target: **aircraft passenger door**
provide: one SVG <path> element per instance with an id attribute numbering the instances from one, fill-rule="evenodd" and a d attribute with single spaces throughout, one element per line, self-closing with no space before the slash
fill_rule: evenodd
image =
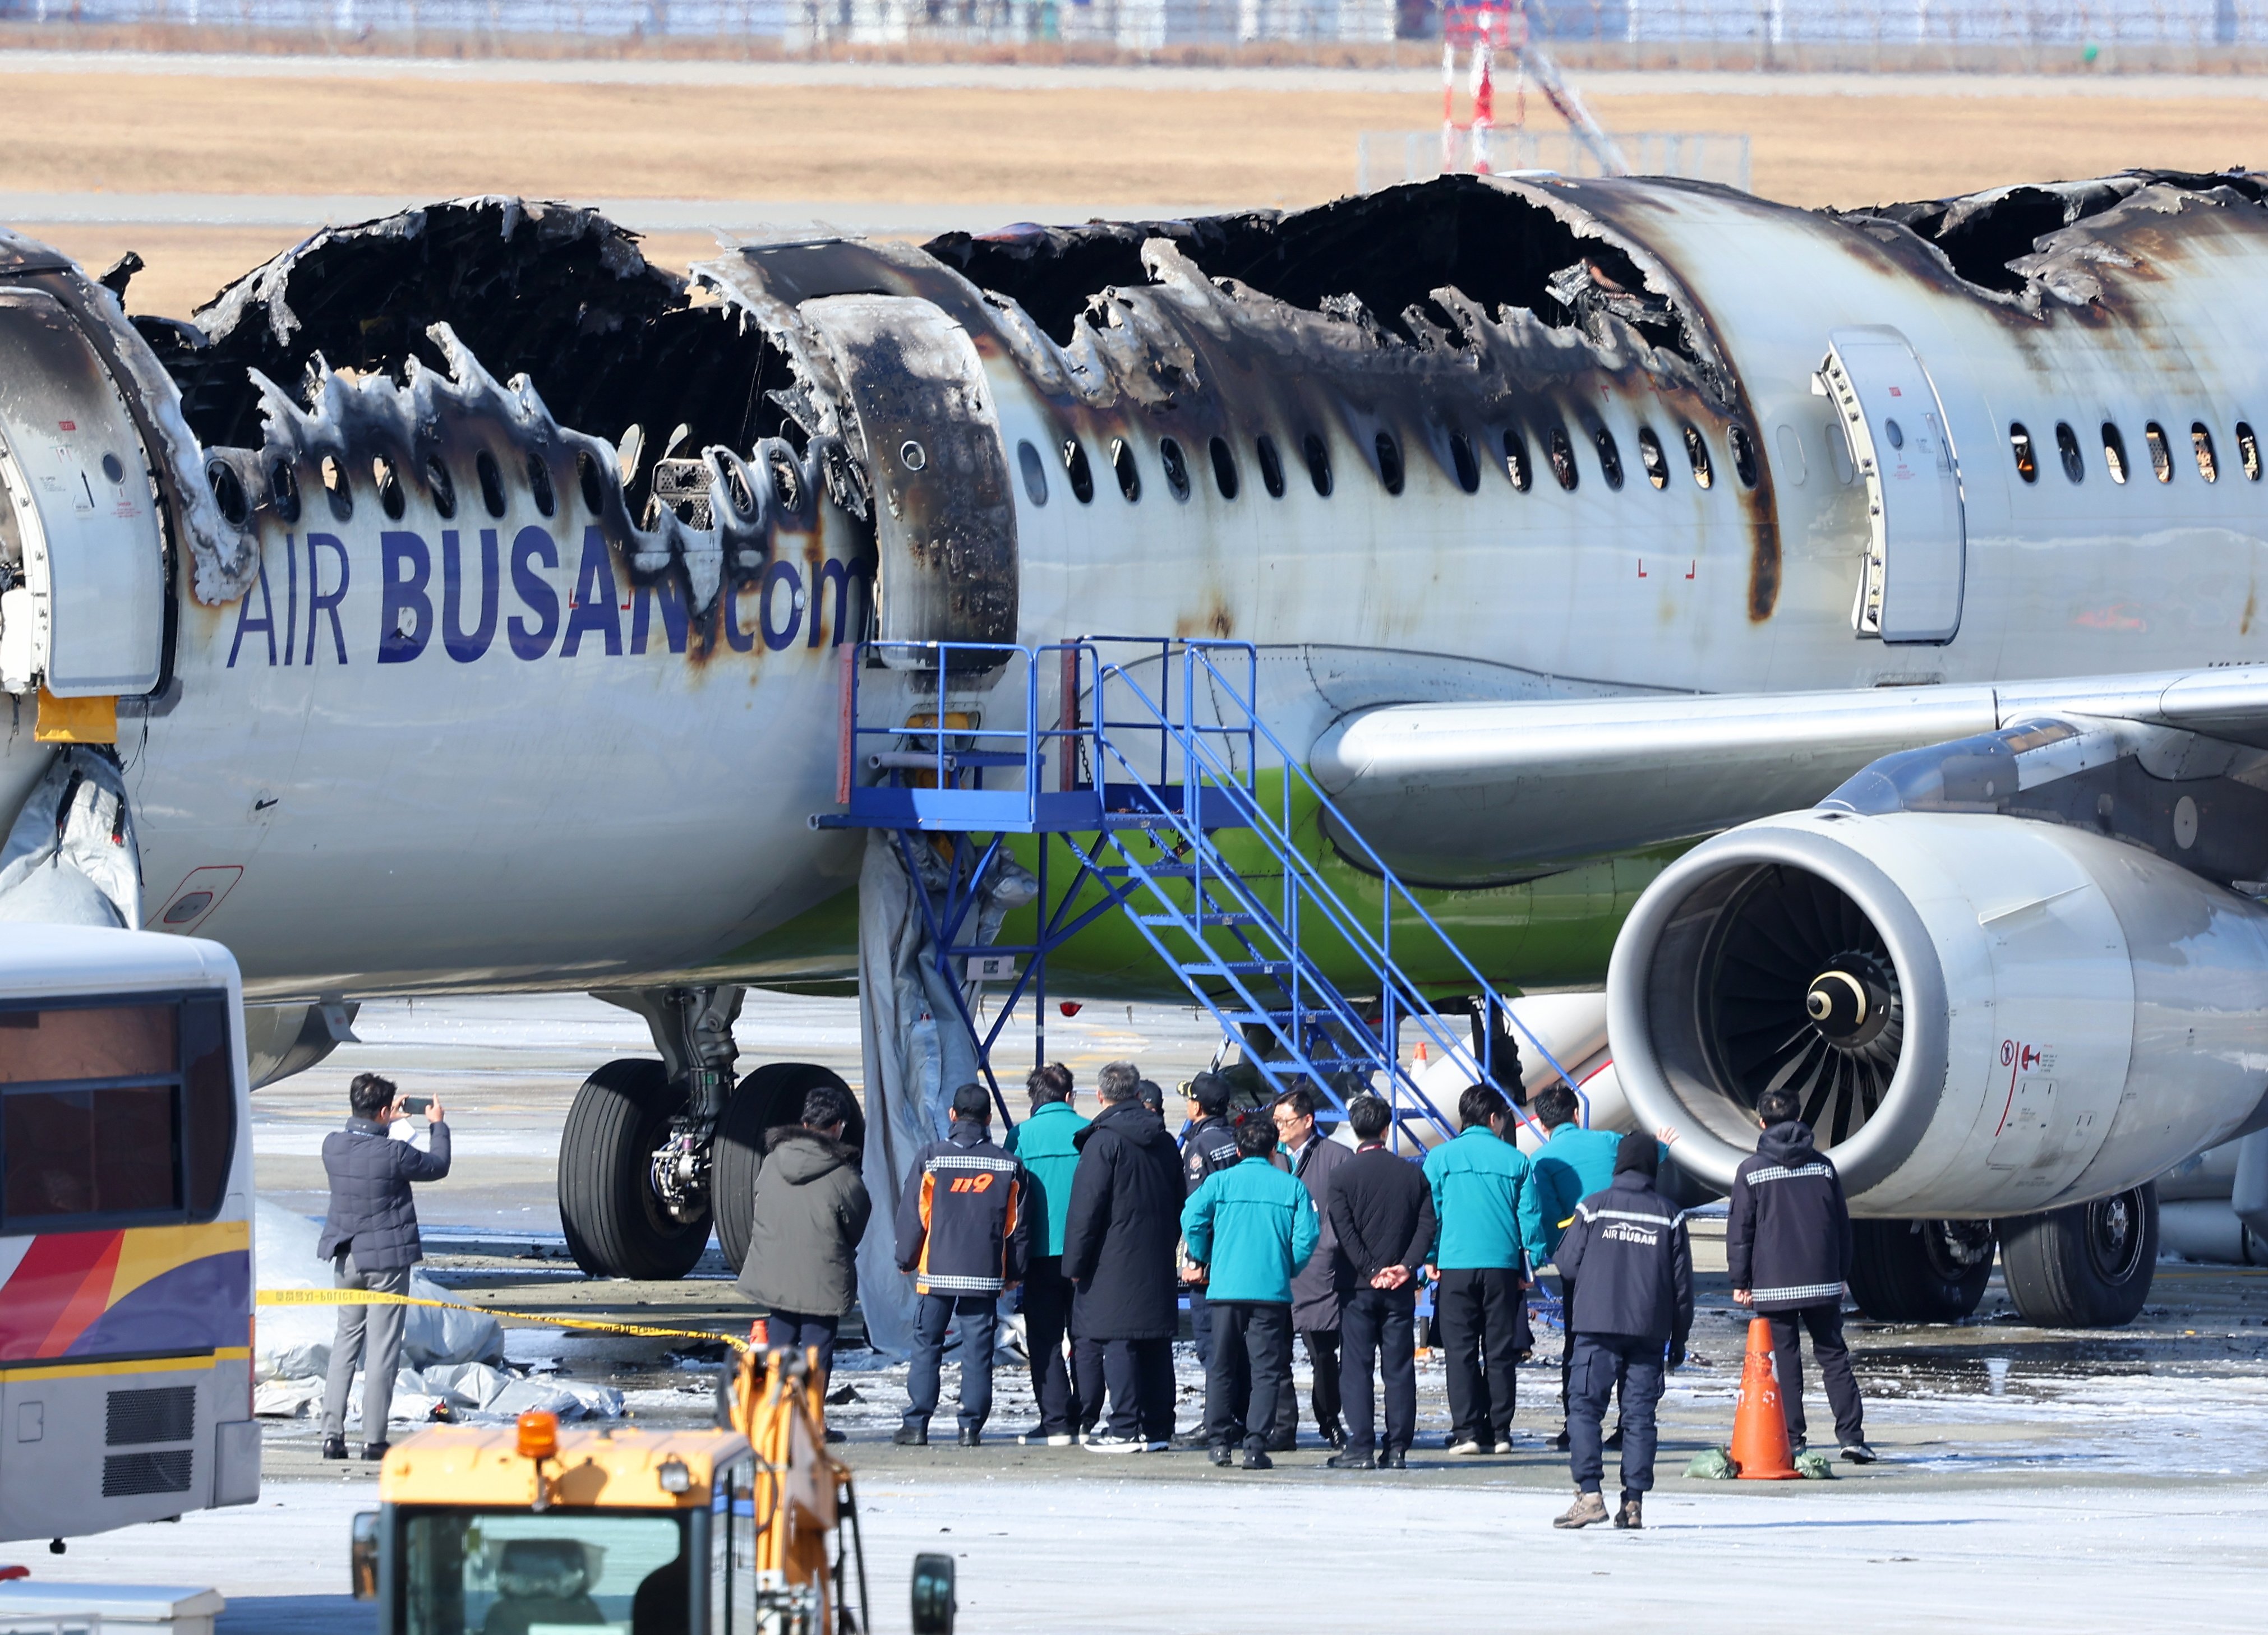
<path id="1" fill-rule="evenodd" d="M 1960 471 L 1940 400 L 1924 365 L 1903 335 L 1892 327 L 1868 327 L 1833 330 L 1821 375 L 1851 446 L 1852 457 L 1867 485 L 1871 538 L 1853 615 L 1854 630 L 1887 642 L 1944 643 L 1960 628 L 1967 543 Z"/>
<path id="2" fill-rule="evenodd" d="M 36 678 L 58 697 L 145 694 L 158 683 L 162 659 L 165 603 L 164 542 L 141 439 L 111 376 L 70 313 L 45 292 L 0 289 L 0 689 L 26 692 Z"/>

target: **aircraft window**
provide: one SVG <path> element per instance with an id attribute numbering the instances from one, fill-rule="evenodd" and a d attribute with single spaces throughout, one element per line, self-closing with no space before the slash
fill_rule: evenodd
<path id="1" fill-rule="evenodd" d="M 1074 497 L 1082 504 L 1090 504 L 1094 497 L 1094 488 L 1089 462 L 1082 444 L 1075 438 L 1067 438 L 1063 446 L 1063 459 Z"/>
<path id="2" fill-rule="evenodd" d="M 1020 471 L 1027 498 L 1035 508 L 1044 506 L 1048 499 L 1048 486 L 1044 463 L 1035 446 L 1029 439 L 1023 439 L 1018 445 L 1018 460 Z"/>
<path id="3" fill-rule="evenodd" d="M 1219 436 L 1210 439 L 1209 452 L 1217 489 L 1223 499 L 1233 500 L 1237 497 L 1240 487 L 1239 476 L 1232 452 L 1226 441 Z"/>
<path id="4" fill-rule="evenodd" d="M 325 455 L 321 460 L 320 471 L 330 509 L 335 519 L 343 522 L 352 518 L 353 499 L 343 466 L 335 456 Z"/>
<path id="5" fill-rule="evenodd" d="M 2012 423 L 2009 428 L 2009 437 L 2016 469 L 2024 482 L 2030 485 L 2037 481 L 2038 468 L 2031 436 L 2022 423 Z"/>
<path id="6" fill-rule="evenodd" d="M 456 507 L 453 482 L 446 468 L 437 456 L 429 456 L 425 470 L 428 489 L 438 514 L 444 520 L 453 518 Z"/>
<path id="7" fill-rule="evenodd" d="M 1905 440 L 1902 426 L 1895 417 L 1885 417 L 1884 430 L 1888 438 L 1894 449 L 1903 449 Z"/>
<path id="8" fill-rule="evenodd" d="M 1525 493 L 1531 488 L 1532 475 L 1528 450 L 1523 440 L 1516 431 L 1507 430 L 1503 435 L 1502 446 L 1506 472 L 1516 491 Z"/>
<path id="9" fill-rule="evenodd" d="M 1480 477 L 1476 460 L 1469 440 L 1462 431 L 1451 432 L 1449 442 L 1454 472 L 1460 487 L 1468 494 L 1477 492 Z"/>
<path id="10" fill-rule="evenodd" d="M 1130 444 L 1123 438 L 1113 438 L 1110 445 L 1111 463 L 1123 495 L 1129 503 L 1138 503 L 1141 492 L 1140 476 Z"/>
<path id="11" fill-rule="evenodd" d="M 1303 440 L 1303 452 L 1314 487 L 1319 496 L 1329 497 L 1332 491 L 1333 484 L 1328 447 L 1320 435 L 1309 432 Z"/>
<path id="12" fill-rule="evenodd" d="M 481 490 L 484 508 L 492 518 L 501 518 L 505 514 L 506 504 L 499 468 L 492 453 L 483 449 L 475 455 L 476 477 Z"/>
<path id="13" fill-rule="evenodd" d="M 605 490 L 598 460 L 586 451 L 578 453 L 577 460 L 578 484 L 585 510 L 594 517 L 600 515 L 604 508 Z"/>
<path id="14" fill-rule="evenodd" d="M 269 485 L 271 504 L 278 519 L 287 524 L 297 522 L 301 512 L 294 466 L 288 460 L 277 460 L 271 466 Z"/>
<path id="15" fill-rule="evenodd" d="M 1390 495 L 1398 495 L 1403 492 L 1405 477 L 1401 452 L 1397 443 L 1390 433 L 1382 431 L 1376 434 L 1374 444 L 1381 482 Z"/>
<path id="16" fill-rule="evenodd" d="M 1285 492 L 1285 475 L 1279 453 L 1271 438 L 1263 434 L 1256 439 L 1256 449 L 1265 490 L 1271 497 L 1281 499 Z"/>
<path id="17" fill-rule="evenodd" d="M 2259 482 L 2263 474 L 2263 464 L 2258 442 L 2253 429 L 2249 423 L 2239 422 L 2235 429 L 2242 465 L 2248 480 Z"/>
<path id="18" fill-rule="evenodd" d="M 804 497 L 801 473 L 792 454 L 784 448 L 775 446 L 770 453 L 769 467 L 775 499 L 782 509 L 791 512 L 800 511 Z M 911 468 L 918 471 L 920 465 L 914 465 Z"/>
<path id="19" fill-rule="evenodd" d="M 1660 439 L 1650 426 L 1641 426 L 1638 439 L 1642 467 L 1651 485 L 1657 490 L 1665 490 L 1668 481 L 1668 464 Z"/>
<path id="20" fill-rule="evenodd" d="M 1733 456 L 1736 476 L 1744 488 L 1754 489 L 1758 482 L 1759 470 L 1754 444 L 1744 427 L 1735 424 L 1728 429 L 1728 440 Z"/>
<path id="21" fill-rule="evenodd" d="M 2126 452 L 2122 435 L 2114 423 L 2105 422 L 2102 426 L 2104 459 L 2107 471 L 2114 483 L 2123 485 L 2127 482 L 2127 467 Z"/>
<path id="22" fill-rule="evenodd" d="M 2215 449 L 2209 429 L 2200 422 L 2192 423 L 2191 434 L 2195 459 L 2200 475 L 2209 483 L 2217 481 L 2218 470 Z"/>
<path id="23" fill-rule="evenodd" d="M 548 518 L 555 513 L 556 503 L 548 465 L 540 453 L 531 452 L 526 459 L 527 478 L 531 492 L 540 514 Z"/>
<path id="24" fill-rule="evenodd" d="M 382 455 L 373 458 L 372 473 L 382 508 L 388 519 L 400 520 L 406 511 L 406 498 L 399 478 L 392 461 Z"/>
<path id="25" fill-rule="evenodd" d="M 114 453 L 106 451 L 101 457 L 101 468 L 107 481 L 114 484 L 122 482 L 125 473 L 124 465 Z"/>
<path id="26" fill-rule="evenodd" d="M 1689 423 L 1683 427 L 1683 437 L 1697 485 L 1705 490 L 1713 485 L 1713 467 L 1707 444 L 1697 428 Z"/>
<path id="27" fill-rule="evenodd" d="M 2146 444 L 2149 451 L 2154 476 L 2161 484 L 2169 482 L 2173 474 L 2173 465 L 2168 439 L 2161 425 L 2154 421 L 2146 423 Z"/>
<path id="28" fill-rule="evenodd" d="M 1177 439 L 1168 437 L 1160 440 L 1160 458 L 1169 488 L 1177 501 L 1187 501 L 1190 493 L 1190 484 L 1186 459 Z"/>
<path id="29" fill-rule="evenodd" d="M 1572 492 L 1580 481 L 1580 474 L 1573 457 L 1571 442 L 1564 427 L 1556 425 L 1550 431 L 1547 446 L 1548 457 L 1555 476 L 1563 490 Z"/>
<path id="30" fill-rule="evenodd" d="M 249 519 L 249 504 L 242 482 L 233 468 L 225 461 L 217 460 L 209 464 L 207 470 L 208 482 L 223 518 L 233 527 L 242 528 Z"/>
<path id="31" fill-rule="evenodd" d="M 2067 479 L 2075 485 L 2084 480 L 2083 458 L 2076 434 L 2068 423 L 2058 422 L 2056 430 L 2056 439 L 2062 466 Z"/>
<path id="32" fill-rule="evenodd" d="M 757 504 L 754 494 L 742 473 L 742 467 L 736 461 L 724 466 L 725 480 L 730 505 L 741 517 L 753 519 L 757 513 Z"/>
<path id="33" fill-rule="evenodd" d="M 1594 429 L 1593 436 L 1597 449 L 1603 475 L 1610 489 L 1619 490 L 1624 485 L 1624 469 L 1617 444 L 1609 429 L 1602 424 Z"/>

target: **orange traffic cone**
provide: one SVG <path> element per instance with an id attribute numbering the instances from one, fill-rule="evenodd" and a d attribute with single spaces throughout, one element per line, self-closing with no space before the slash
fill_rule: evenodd
<path id="1" fill-rule="evenodd" d="M 1738 1396 L 1730 1455 L 1741 1479 L 1772 1480 L 1800 1479 L 1800 1474 L 1793 1468 L 1786 1418 L 1774 1366 L 1771 1326 L 1768 1318 L 1756 1317 L 1749 1325 L 1747 1352 Z"/>
<path id="2" fill-rule="evenodd" d="M 1428 1054 L 1425 1042 L 1421 1040 L 1417 1042 L 1413 1061 L 1413 1066 L 1421 1068 L 1427 1064 Z"/>

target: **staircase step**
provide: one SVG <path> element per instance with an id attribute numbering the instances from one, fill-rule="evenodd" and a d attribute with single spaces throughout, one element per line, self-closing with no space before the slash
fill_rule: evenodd
<path id="1" fill-rule="evenodd" d="M 1180 927 L 1193 924 L 1203 926 L 1230 926 L 1261 924 L 1258 916 L 1239 912 L 1206 911 L 1202 913 L 1159 915 L 1135 915 L 1137 921 L 1145 925 Z"/>
<path id="2" fill-rule="evenodd" d="M 1177 819 L 1167 814 L 1107 813 L 1102 815 L 1102 826 L 1107 830 L 1166 829 L 1178 828 Z"/>

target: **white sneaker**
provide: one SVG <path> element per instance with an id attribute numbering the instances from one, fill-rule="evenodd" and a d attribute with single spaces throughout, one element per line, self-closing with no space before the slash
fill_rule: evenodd
<path id="1" fill-rule="evenodd" d="M 1072 1433 L 1057 1433 L 1049 1435 L 1045 1439 L 1045 1445 L 1051 1447 L 1066 1447 L 1074 1445 L 1077 1440 Z"/>
<path id="2" fill-rule="evenodd" d="M 1454 1443 L 1446 1450 L 1452 1455 L 1468 1456 L 1481 1455 L 1490 1451 L 1487 1447 L 1476 1440 L 1467 1440 Z"/>
<path id="3" fill-rule="evenodd" d="M 1153 1440 L 1146 1442 L 1144 1451 L 1153 1454 L 1170 1452 L 1173 1445 L 1169 1440 Z"/>
<path id="4" fill-rule="evenodd" d="M 1151 1445 L 1140 1439 L 1103 1435 L 1091 1437 L 1086 1445 L 1087 1451 L 1097 1455 L 1138 1454 L 1148 1450 Z"/>
<path id="5" fill-rule="evenodd" d="M 1510 1455 L 1515 1451 L 1512 1441 L 1507 1440 L 1497 1442 L 1494 1446 L 1494 1453 L 1500 1455 Z"/>

